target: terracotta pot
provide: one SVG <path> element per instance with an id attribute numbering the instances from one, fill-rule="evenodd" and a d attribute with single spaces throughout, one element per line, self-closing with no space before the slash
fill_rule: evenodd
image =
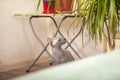
<path id="1" fill-rule="evenodd" d="M 74 0 L 58 0 L 58 6 L 57 11 L 64 12 L 68 12 L 72 11 L 72 1 Z"/>

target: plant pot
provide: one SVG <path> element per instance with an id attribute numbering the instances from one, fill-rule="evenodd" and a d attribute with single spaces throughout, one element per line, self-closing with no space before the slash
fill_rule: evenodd
<path id="1" fill-rule="evenodd" d="M 49 0 L 44 0 L 43 1 L 43 14 L 53 14 L 54 13 L 55 1 L 56 0 L 50 0 L 51 1 L 49 6 Z"/>
<path id="2" fill-rule="evenodd" d="M 63 12 L 67 13 L 72 12 L 72 1 L 74 0 L 58 0 L 58 6 L 57 10 L 58 12 L 62 12 L 65 13 Z"/>

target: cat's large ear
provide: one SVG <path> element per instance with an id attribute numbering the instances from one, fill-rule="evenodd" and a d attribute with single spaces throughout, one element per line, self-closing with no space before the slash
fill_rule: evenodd
<path id="1" fill-rule="evenodd" d="M 51 38 L 47 38 L 47 41 L 50 46 L 53 46 L 53 43 Z"/>

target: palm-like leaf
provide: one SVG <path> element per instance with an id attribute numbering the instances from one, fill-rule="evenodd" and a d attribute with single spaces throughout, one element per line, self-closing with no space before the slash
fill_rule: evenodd
<path id="1" fill-rule="evenodd" d="M 38 10 L 40 6 L 41 0 L 38 0 L 37 6 L 37 10 Z"/>
<path id="2" fill-rule="evenodd" d="M 92 38 L 93 39 L 97 40 L 98 38 L 101 42 L 102 40 L 103 34 L 105 33 L 104 31 L 104 27 L 107 27 L 108 34 L 106 35 L 111 35 L 112 33 L 113 37 L 112 36 L 113 40 L 112 41 L 110 36 L 108 36 L 109 43 L 111 48 L 112 44 L 113 42 L 114 44 L 114 37 L 116 33 L 117 29 L 116 30 L 117 26 L 117 19 L 118 21 L 117 17 L 118 18 L 117 14 L 118 16 L 117 12 L 119 8 L 120 10 L 120 0 L 84 0 L 86 1 L 82 1 L 81 5 L 79 6 L 77 10 L 79 12 L 76 14 L 80 14 L 81 16 L 81 12 L 82 13 L 86 14 L 83 16 L 88 16 L 86 17 L 87 21 L 87 28 L 89 33 Z M 85 5 L 84 2 L 87 3 L 87 7 L 82 7 Z M 103 25 L 106 23 L 104 22 L 107 22 L 107 26 Z"/>

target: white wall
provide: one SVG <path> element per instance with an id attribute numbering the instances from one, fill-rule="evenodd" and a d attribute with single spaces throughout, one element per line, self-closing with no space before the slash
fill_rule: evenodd
<path id="1" fill-rule="evenodd" d="M 41 46 L 35 38 L 32 33 L 29 23 L 28 24 L 29 17 L 20 17 L 14 16 L 14 14 L 19 13 L 24 13 L 22 14 L 29 13 L 34 13 L 36 9 L 37 0 L 0 0 L 0 69 L 2 69 L 2 70 L 10 65 L 26 61 L 33 60 L 38 55 L 40 50 L 42 50 Z M 45 19 L 41 19 L 41 23 L 39 24 L 37 20 L 35 25 L 41 24 L 42 26 L 43 27 L 37 26 L 36 25 L 36 29 L 39 34 L 43 34 L 39 37 L 42 37 L 44 42 L 46 41 L 47 33 L 46 28 L 47 30 L 47 24 L 44 24 L 48 21 Z M 43 24 L 45 25 L 42 25 Z"/>
<path id="2" fill-rule="evenodd" d="M 36 13 L 36 9 L 37 0 L 0 0 L 0 71 L 6 70 L 9 69 L 13 69 L 8 66 L 12 64 L 14 69 L 14 65 L 17 64 L 28 61 L 30 61 L 34 59 L 38 56 L 40 51 L 43 49 L 39 43 L 34 36 L 31 30 L 29 23 L 29 17 L 22 17 L 14 16 L 14 14 L 19 13 L 24 13 L 22 14 L 29 13 Z M 94 41 L 90 41 L 87 33 L 86 32 L 84 39 L 84 48 L 82 45 L 82 39 L 81 35 L 78 37 L 72 45 L 80 55 L 80 56 L 84 58 L 89 56 L 98 54 L 102 52 L 103 52 L 101 43 L 100 45 L 99 43 L 97 46 L 95 46 Z M 42 38 L 42 40 L 46 45 L 47 41 L 47 37 L 52 37 L 52 34 L 55 33 L 55 27 L 50 19 L 34 19 L 33 22 L 34 27 L 35 25 L 35 29 L 40 38 Z M 67 31 L 70 25 L 71 22 L 72 24 L 72 19 L 67 19 L 63 24 L 61 28 L 62 34 L 63 32 L 68 41 L 72 40 L 69 38 L 73 38 L 78 31 L 80 27 L 76 28 L 71 28 L 70 30 L 70 34 L 68 37 L 67 32 Z M 55 16 L 55 18 L 57 21 L 57 23 L 59 23 L 61 18 L 60 16 Z M 72 53 L 76 59 L 78 59 L 76 55 L 74 53 L 70 48 L 68 48 Z M 42 12 L 42 6 L 41 8 L 37 13 Z M 29 64 L 24 64 L 27 65 Z M 17 67 L 19 67 L 18 65 Z"/>

